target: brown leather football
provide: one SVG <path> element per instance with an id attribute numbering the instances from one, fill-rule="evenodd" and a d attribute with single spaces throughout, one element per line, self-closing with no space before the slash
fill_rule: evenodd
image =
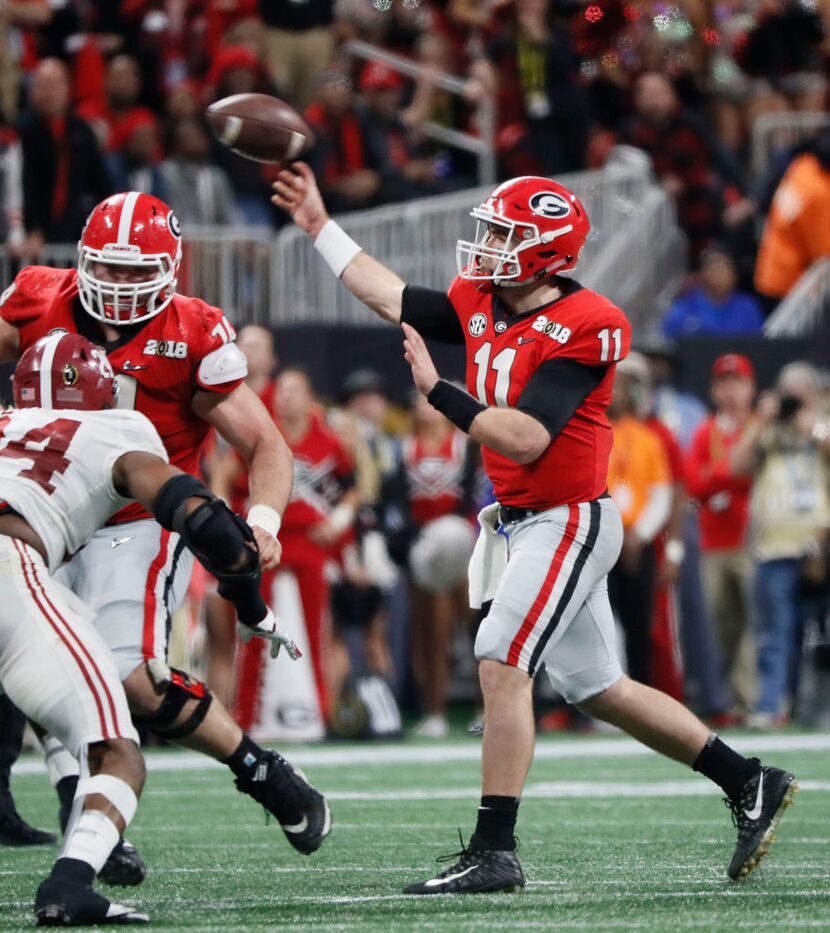
<path id="1" fill-rule="evenodd" d="M 207 121 L 218 140 L 240 155 L 259 162 L 274 163 L 290 161 L 297 158 L 313 145 L 313 133 L 301 116 L 288 104 L 277 98 L 265 94 L 246 93 L 227 97 L 212 104 L 206 111 Z"/>

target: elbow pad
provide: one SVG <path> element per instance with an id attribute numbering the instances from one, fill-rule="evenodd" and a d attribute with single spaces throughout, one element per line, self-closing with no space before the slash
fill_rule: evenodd
<path id="1" fill-rule="evenodd" d="M 260 593 L 261 571 L 256 541 L 250 527 L 219 499 L 211 494 L 202 483 L 185 473 L 168 481 L 162 488 L 154 504 L 154 514 L 161 525 L 180 534 L 187 546 L 208 571 L 218 578 L 220 595 L 235 605 L 240 622 L 254 626 L 267 615 L 267 607 Z M 185 499 L 197 496 L 206 500 L 187 516 L 184 507 Z"/>

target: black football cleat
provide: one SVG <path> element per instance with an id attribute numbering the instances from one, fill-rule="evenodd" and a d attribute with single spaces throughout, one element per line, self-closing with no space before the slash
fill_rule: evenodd
<path id="1" fill-rule="evenodd" d="M 58 881 L 50 876 L 41 883 L 36 894 L 34 910 L 38 926 L 77 926 L 115 924 L 144 924 L 149 922 L 149 917 L 134 908 L 114 903 L 95 892 L 90 885 Z"/>
<path id="2" fill-rule="evenodd" d="M 520 891 L 526 885 L 523 872 L 515 851 L 483 849 L 464 846 L 462 839 L 462 848 L 460 852 L 438 858 L 438 862 L 458 859 L 451 866 L 428 880 L 407 886 L 402 893 L 418 895 L 512 892 Z"/>
<path id="3" fill-rule="evenodd" d="M 137 850 L 130 842 L 122 838 L 116 845 L 98 875 L 98 879 L 109 885 L 116 886 L 138 886 L 145 880 L 147 872 L 146 864 Z"/>
<path id="4" fill-rule="evenodd" d="M 735 852 L 727 870 L 730 880 L 743 880 L 758 866 L 761 859 L 767 854 L 777 826 L 785 810 L 793 801 L 793 797 L 799 786 L 793 774 L 776 768 L 761 766 L 756 774 L 747 781 L 737 799 L 724 798 L 725 805 L 731 810 L 733 821 L 738 831 L 738 840 Z"/>
<path id="5" fill-rule="evenodd" d="M 276 752 L 268 751 L 255 767 L 250 777 L 237 777 L 235 783 L 238 790 L 249 795 L 263 806 L 267 812 L 275 816 L 292 846 L 303 854 L 309 855 L 317 850 L 330 831 L 332 822 L 330 810 L 324 796 L 311 785 L 301 771 L 294 768 Z"/>
<path id="6" fill-rule="evenodd" d="M 57 836 L 53 833 L 39 830 L 28 824 L 16 811 L 0 818 L 0 844 L 13 847 L 51 845 L 57 841 Z"/>

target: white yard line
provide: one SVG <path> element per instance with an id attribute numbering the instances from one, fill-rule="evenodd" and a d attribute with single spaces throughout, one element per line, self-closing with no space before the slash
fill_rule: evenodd
<path id="1" fill-rule="evenodd" d="M 336 746 L 282 745 L 281 750 L 295 764 L 302 767 L 337 767 L 347 765 L 388 765 L 412 763 L 420 764 L 479 761 L 481 744 L 464 739 L 459 743 L 416 744 L 410 743 L 356 744 L 352 746 Z M 540 738 L 537 743 L 535 755 L 536 760 L 555 760 L 576 758 L 633 757 L 656 754 L 632 739 L 623 736 L 611 738 L 552 739 Z M 728 736 L 727 742 L 738 751 L 765 754 L 780 752 L 830 751 L 830 734 L 804 734 Z M 145 755 L 149 772 L 202 771 L 211 767 L 222 767 L 218 762 L 193 752 L 166 750 L 146 750 Z M 40 756 L 29 756 L 15 765 L 15 775 L 39 774 L 46 771 Z"/>

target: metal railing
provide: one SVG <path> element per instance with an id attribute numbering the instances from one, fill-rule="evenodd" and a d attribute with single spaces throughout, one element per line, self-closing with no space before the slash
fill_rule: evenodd
<path id="1" fill-rule="evenodd" d="M 830 124 L 830 114 L 824 112 L 806 111 L 765 114 L 758 117 L 752 127 L 751 152 L 751 161 L 752 177 L 756 183 L 762 182 L 778 155 L 782 154 L 815 136 L 818 131 Z"/>
<path id="2" fill-rule="evenodd" d="M 495 101 L 486 95 L 476 107 L 475 121 L 480 135 L 475 135 L 447 127 L 432 121 L 427 121 L 419 125 L 419 131 L 443 144 L 469 152 L 476 156 L 478 161 L 478 181 L 480 185 L 493 185 L 496 180 L 495 129 Z M 423 69 L 416 61 L 371 44 L 358 40 L 351 40 L 342 45 L 342 51 L 354 57 L 369 61 L 380 61 L 401 74 L 416 79 L 421 75 Z M 436 77 L 435 85 L 459 97 L 464 98 L 466 80 L 445 72 Z"/>
<path id="3" fill-rule="evenodd" d="M 763 335 L 768 338 L 808 336 L 818 331 L 821 324 L 830 316 L 830 258 L 823 258 L 814 263 L 802 276 L 794 288 L 781 302 L 766 322 Z"/>
<path id="4" fill-rule="evenodd" d="M 189 227 L 185 232 L 185 247 L 178 289 L 224 309 L 236 324 L 256 323 L 271 326 L 305 323 L 360 325 L 383 324 L 330 273 L 307 236 L 292 224 L 276 235 L 268 228 Z M 612 159 L 604 170 L 563 176 L 560 180 L 579 196 L 588 211 L 592 228 L 575 277 L 618 302 L 640 329 L 662 311 L 686 268 L 685 253 L 671 203 L 653 181 L 648 159 L 630 157 Z M 470 190 L 342 215 L 337 221 L 363 248 L 406 281 L 444 291 L 456 273 L 455 254 L 457 239 L 471 237 L 474 227 L 468 211 L 489 193 L 490 187 Z M 44 265 L 69 266 L 77 262 L 75 245 L 49 245 L 37 262 Z M 0 250 L 0 288 L 12 280 L 16 265 Z"/>

